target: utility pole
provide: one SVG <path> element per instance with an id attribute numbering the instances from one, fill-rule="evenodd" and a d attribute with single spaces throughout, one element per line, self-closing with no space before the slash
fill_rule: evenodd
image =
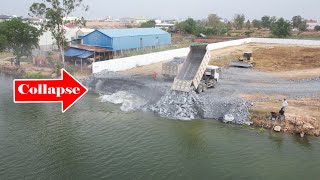
<path id="1" fill-rule="evenodd" d="M 62 30 L 63 36 L 62 34 L 63 38 L 60 40 L 62 41 L 61 44 L 61 53 L 63 65 L 63 66 L 65 70 L 65 64 L 64 49 L 64 21 L 62 18 Z M 64 0 L 62 0 L 63 8 L 64 9 L 65 9 L 64 4 Z M 65 18 L 65 13 L 64 16 Z"/>

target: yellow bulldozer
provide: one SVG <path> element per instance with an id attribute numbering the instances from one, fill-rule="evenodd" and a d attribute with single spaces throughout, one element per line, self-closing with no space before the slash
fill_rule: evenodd
<path id="1" fill-rule="evenodd" d="M 249 68 L 253 67 L 255 64 L 253 56 L 253 53 L 249 51 L 245 52 L 244 52 L 242 56 L 237 59 L 239 60 L 236 60 L 230 61 L 230 66 L 236 67 L 240 67 Z"/>

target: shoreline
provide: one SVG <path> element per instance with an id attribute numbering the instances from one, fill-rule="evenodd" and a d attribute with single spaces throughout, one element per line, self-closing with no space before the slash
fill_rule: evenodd
<path id="1" fill-rule="evenodd" d="M 254 123 L 249 127 L 261 128 L 268 129 L 274 131 L 275 126 L 280 126 L 280 132 L 291 134 L 298 134 L 302 137 L 306 135 L 311 136 L 320 137 L 320 125 L 315 118 L 306 119 L 306 117 L 296 117 L 288 116 L 284 122 L 275 121 L 267 120 L 265 112 L 263 115 L 255 113 L 250 111 L 249 117 L 247 121 Z M 29 72 L 25 72 L 24 67 L 11 66 L 3 64 L 0 67 L 0 73 L 13 78 L 23 78 Z M 75 74 L 74 77 L 80 81 L 84 81 L 90 77 L 90 75 L 80 74 Z M 36 67 L 39 69 L 46 69 L 41 67 Z M 224 121 L 218 120 L 222 123 Z M 237 124 L 236 122 L 232 124 Z"/>
<path id="2" fill-rule="evenodd" d="M 286 134 L 300 135 L 300 137 L 309 136 L 320 137 L 320 125 L 319 121 L 315 118 L 298 116 L 286 115 L 285 119 L 281 121 L 279 120 L 268 120 L 266 114 L 258 115 L 254 112 L 251 112 L 252 117 L 253 127 L 259 128 L 268 129 L 272 131 L 279 132 L 288 133 Z"/>
<path id="3" fill-rule="evenodd" d="M 12 67 L 0 65 L 0 73 L 4 74 L 4 75 L 13 77 L 14 78 L 21 78 L 27 73 L 20 67 L 12 66 Z"/>

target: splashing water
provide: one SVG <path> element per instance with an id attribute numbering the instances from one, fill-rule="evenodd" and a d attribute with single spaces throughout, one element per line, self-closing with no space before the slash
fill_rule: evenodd
<path id="1" fill-rule="evenodd" d="M 104 95 L 100 97 L 102 103 L 103 102 L 109 102 L 115 104 L 121 104 L 120 110 L 127 112 L 137 110 L 139 109 L 146 104 L 146 101 L 143 99 L 135 95 L 129 93 L 125 91 L 120 91 L 110 95 Z"/>

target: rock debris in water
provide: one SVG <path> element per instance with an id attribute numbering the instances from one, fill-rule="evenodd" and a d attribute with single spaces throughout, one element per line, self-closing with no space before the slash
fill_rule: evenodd
<path id="1" fill-rule="evenodd" d="M 165 94 L 156 104 L 152 105 L 149 109 L 154 112 L 157 113 L 162 116 L 177 119 L 185 120 L 189 120 L 202 117 L 203 112 L 203 104 L 196 93 L 192 91 L 193 92 L 186 93 L 188 92 L 181 92 L 169 90 Z"/>

